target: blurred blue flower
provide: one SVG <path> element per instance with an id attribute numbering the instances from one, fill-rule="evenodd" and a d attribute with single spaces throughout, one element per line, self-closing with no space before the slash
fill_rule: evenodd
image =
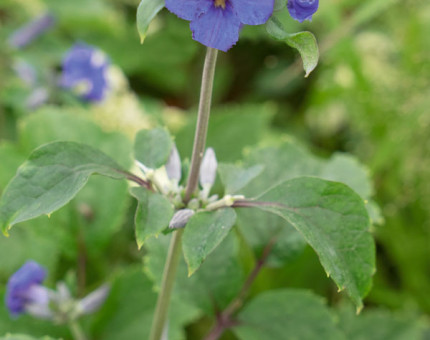
<path id="1" fill-rule="evenodd" d="M 319 0 L 288 0 L 287 7 L 290 14 L 292 18 L 302 23 L 304 20 L 311 20 L 313 14 L 317 11 L 319 4 Z"/>
<path id="2" fill-rule="evenodd" d="M 90 101 L 100 101 L 104 99 L 108 89 L 107 72 L 110 63 L 107 57 L 99 50 L 91 46 L 84 43 L 76 43 L 67 53 L 63 61 L 63 68 L 60 82 L 61 86 L 75 90 L 83 99 Z"/>
<path id="3" fill-rule="evenodd" d="M 166 0 L 166 8 L 179 17 L 186 20 L 191 21 L 190 27 L 193 33 L 193 39 L 201 43 L 206 46 L 218 49 L 224 51 L 228 50 L 238 41 L 240 28 L 244 25 L 257 25 L 264 24 L 272 14 L 274 6 L 274 0 Z"/>
<path id="4" fill-rule="evenodd" d="M 37 263 L 33 261 L 28 261 L 17 271 L 11 276 L 7 284 L 6 299 L 6 305 L 12 316 L 17 316 L 25 312 L 27 306 L 32 304 L 47 305 L 49 302 L 49 296 L 48 292 L 41 284 L 44 280 L 46 276 L 46 270 Z"/>
<path id="5" fill-rule="evenodd" d="M 24 26 L 12 33 L 8 40 L 9 45 L 16 48 L 21 48 L 27 45 L 54 25 L 55 19 L 51 13 L 47 13 L 30 22 Z"/>

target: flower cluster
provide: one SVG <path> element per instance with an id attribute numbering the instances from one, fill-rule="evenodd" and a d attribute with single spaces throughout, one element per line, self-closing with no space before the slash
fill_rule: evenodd
<path id="1" fill-rule="evenodd" d="M 91 46 L 84 43 L 76 43 L 67 53 L 63 61 L 62 68 L 62 74 L 60 83 L 63 87 L 75 90 L 84 100 L 98 102 L 105 98 L 108 88 L 108 84 L 107 73 L 110 62 L 103 52 Z"/>
<path id="2" fill-rule="evenodd" d="M 50 289 L 42 285 L 47 274 L 46 270 L 35 261 L 28 261 L 17 271 L 11 276 L 8 282 L 5 300 L 6 305 L 12 317 L 16 317 L 24 313 L 26 313 L 40 319 L 46 319 L 58 322 L 66 322 L 77 318 L 83 315 L 92 313 L 98 309 L 106 299 L 110 289 L 108 285 L 104 285 L 80 300 L 76 300 L 72 298 L 69 290 L 63 282 L 58 282 L 56 290 Z"/>

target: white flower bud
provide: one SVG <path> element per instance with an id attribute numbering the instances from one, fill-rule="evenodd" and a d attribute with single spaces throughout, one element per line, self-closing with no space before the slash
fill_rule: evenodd
<path id="1" fill-rule="evenodd" d="M 110 286 L 106 284 L 97 289 L 79 301 L 78 300 L 77 309 L 79 313 L 86 314 L 90 314 L 98 310 L 105 301 L 110 291 Z"/>
<path id="2" fill-rule="evenodd" d="M 177 211 L 172 218 L 169 224 L 169 228 L 173 229 L 184 228 L 190 218 L 195 214 L 194 210 L 188 209 L 182 209 L 178 211 Z"/>
<path id="3" fill-rule="evenodd" d="M 208 186 L 210 187 L 214 184 L 216 176 L 217 166 L 217 160 L 213 148 L 207 148 L 207 149 L 203 158 L 200 169 L 200 178 L 199 176 L 200 183 L 202 187 Z"/>
<path id="4" fill-rule="evenodd" d="M 166 164 L 166 168 L 167 174 L 170 180 L 175 180 L 179 181 L 181 177 L 181 161 L 177 148 L 175 144 L 173 144 L 172 149 L 170 153 L 169 158 Z"/>

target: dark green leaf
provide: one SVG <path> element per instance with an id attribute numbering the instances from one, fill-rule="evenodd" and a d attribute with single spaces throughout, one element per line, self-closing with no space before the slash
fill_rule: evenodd
<path id="1" fill-rule="evenodd" d="M 159 12 L 164 8 L 165 4 L 165 0 L 141 0 L 137 10 L 137 18 L 136 16 L 137 23 L 137 27 L 142 44 L 143 43 L 149 26 L 151 22 Z"/>
<path id="2" fill-rule="evenodd" d="M 136 241 L 140 249 L 148 237 L 157 236 L 168 226 L 169 222 L 173 215 L 173 208 L 171 203 L 163 196 L 159 194 L 151 192 L 141 187 L 133 187 L 130 191 L 133 196 L 138 200 L 138 204 L 135 217 L 135 227 Z"/>
<path id="3" fill-rule="evenodd" d="M 232 329 L 238 337 L 243 340 L 284 340 L 289 339 L 312 340 L 318 339 L 333 340 L 340 340 L 345 338 L 342 335 L 336 328 L 334 319 L 322 298 L 316 296 L 309 292 L 300 290 L 279 290 L 260 294 L 248 304 L 244 308 L 238 315 L 239 325 Z"/>
<path id="4" fill-rule="evenodd" d="M 266 29 L 269 34 L 275 39 L 283 41 L 292 47 L 298 50 L 302 58 L 303 62 L 303 67 L 305 71 L 305 78 L 314 70 L 318 63 L 319 55 L 319 51 L 317 42 L 315 36 L 310 32 L 302 32 L 290 34 L 291 33 L 286 32 L 281 22 L 275 17 L 271 17 L 266 24 Z"/>
<path id="5" fill-rule="evenodd" d="M 336 283 L 340 291 L 345 289 L 358 308 L 362 309 L 362 297 L 368 293 L 371 285 L 371 278 L 375 271 L 375 249 L 373 239 L 369 232 L 369 218 L 362 199 L 354 192 L 344 184 L 322 180 L 317 178 L 304 177 L 287 181 L 273 188 L 257 199 L 263 202 L 272 202 L 258 206 L 262 209 L 278 215 L 284 218 L 299 231 L 316 252 L 326 272 Z"/>
<path id="6" fill-rule="evenodd" d="M 200 266 L 205 259 L 222 241 L 229 233 L 236 220 L 236 215 L 233 209 L 229 208 L 225 208 L 210 212 L 201 212 L 197 213 L 191 217 L 186 226 L 182 241 L 183 253 L 188 266 L 188 275 L 191 276 Z"/>
<path id="7" fill-rule="evenodd" d="M 123 169 L 114 161 L 103 153 L 87 145 L 71 142 L 55 142 L 43 146 L 35 150 L 28 159 L 19 169 L 17 174 L 8 185 L 0 201 L 0 227 L 6 234 L 8 229 L 15 224 L 45 214 L 49 214 L 58 209 L 70 201 L 86 183 L 91 175 L 96 173 L 117 179 L 125 178 Z"/>
<path id="8" fill-rule="evenodd" d="M 52 338 L 48 337 L 36 338 L 31 336 L 19 334 L 8 334 L 4 337 L 0 337 L 0 340 L 55 340 Z"/>
<path id="9" fill-rule="evenodd" d="M 169 156 L 172 145 L 172 140 L 167 130 L 160 128 L 149 130 L 140 130 L 136 136 L 134 148 L 135 159 L 144 165 L 149 168 L 156 169 L 166 164 Z"/>

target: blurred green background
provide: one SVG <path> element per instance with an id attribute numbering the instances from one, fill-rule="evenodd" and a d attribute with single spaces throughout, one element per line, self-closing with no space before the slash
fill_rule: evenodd
<path id="1" fill-rule="evenodd" d="M 321 62 L 309 78 L 304 79 L 298 54 L 286 45 L 270 39 L 262 27 L 244 27 L 238 44 L 227 53 L 220 53 L 215 82 L 214 107 L 208 144 L 216 147 L 218 160 L 232 162 L 240 158 L 250 148 L 291 136 L 318 156 L 325 158 L 338 151 L 351 153 L 366 165 L 374 183 L 374 196 L 383 217 L 372 227 L 377 244 L 377 268 L 373 288 L 365 302 L 368 309 L 379 308 L 381 313 L 393 312 L 402 321 L 427 323 L 430 310 L 430 2 L 426 0 L 323 0 L 312 22 L 298 23 L 286 17 L 284 23 L 291 32 L 306 29 L 316 34 L 321 52 Z M 130 152 L 131 138 L 137 129 L 162 124 L 169 127 L 184 158 L 190 154 L 195 113 L 205 48 L 192 40 L 188 24 L 164 10 L 151 25 L 145 43 L 140 45 L 135 23 L 137 0 L 0 0 L 0 192 L 32 149 L 46 142 L 61 139 L 78 140 L 100 148 L 127 166 L 131 165 Z M 94 287 L 109 275 L 126 271 L 130 282 L 144 280 L 137 271 L 143 252 L 138 252 L 133 240 L 133 201 L 128 199 L 126 183 L 110 183 L 95 177 L 75 201 L 48 219 L 44 217 L 16 226 L 9 239 L 0 238 L 0 292 L 11 274 L 28 258 L 34 258 L 51 270 L 50 282 L 60 279 L 77 280 L 78 295 Z M 77 41 L 84 41 L 103 50 L 117 68 L 114 74 L 115 92 L 105 103 L 94 105 L 82 103 L 70 93 L 55 87 L 63 55 Z M 326 277 L 313 252 L 307 249 L 300 257 L 281 268 L 265 269 L 253 287 L 253 293 L 286 286 L 308 288 L 326 297 L 330 305 L 338 306 L 340 298 L 332 282 Z M 6 42 L 11 33 L 35 17 L 48 11 L 56 17 L 56 25 L 25 48 L 16 50 Z M 34 89 L 23 82 L 12 69 L 20 60 L 30 63 L 37 72 L 37 86 L 47 87 L 50 93 L 48 101 L 37 109 L 29 109 L 26 101 Z M 12 325 L 4 309 L 0 306 L 0 333 L 31 330 L 42 336 L 48 326 L 26 319 Z M 188 339 L 200 339 L 212 322 L 190 310 L 177 324 L 193 324 L 187 328 Z M 103 334 L 105 319 L 99 314 L 91 324 L 94 334 Z M 49 329 L 50 335 L 63 337 L 66 331 Z M 398 339 L 414 339 L 398 331 Z M 118 288 L 118 295 L 126 293 L 127 287 Z M 365 327 L 377 327 L 376 318 Z M 370 339 L 364 335 L 356 339 Z"/>

